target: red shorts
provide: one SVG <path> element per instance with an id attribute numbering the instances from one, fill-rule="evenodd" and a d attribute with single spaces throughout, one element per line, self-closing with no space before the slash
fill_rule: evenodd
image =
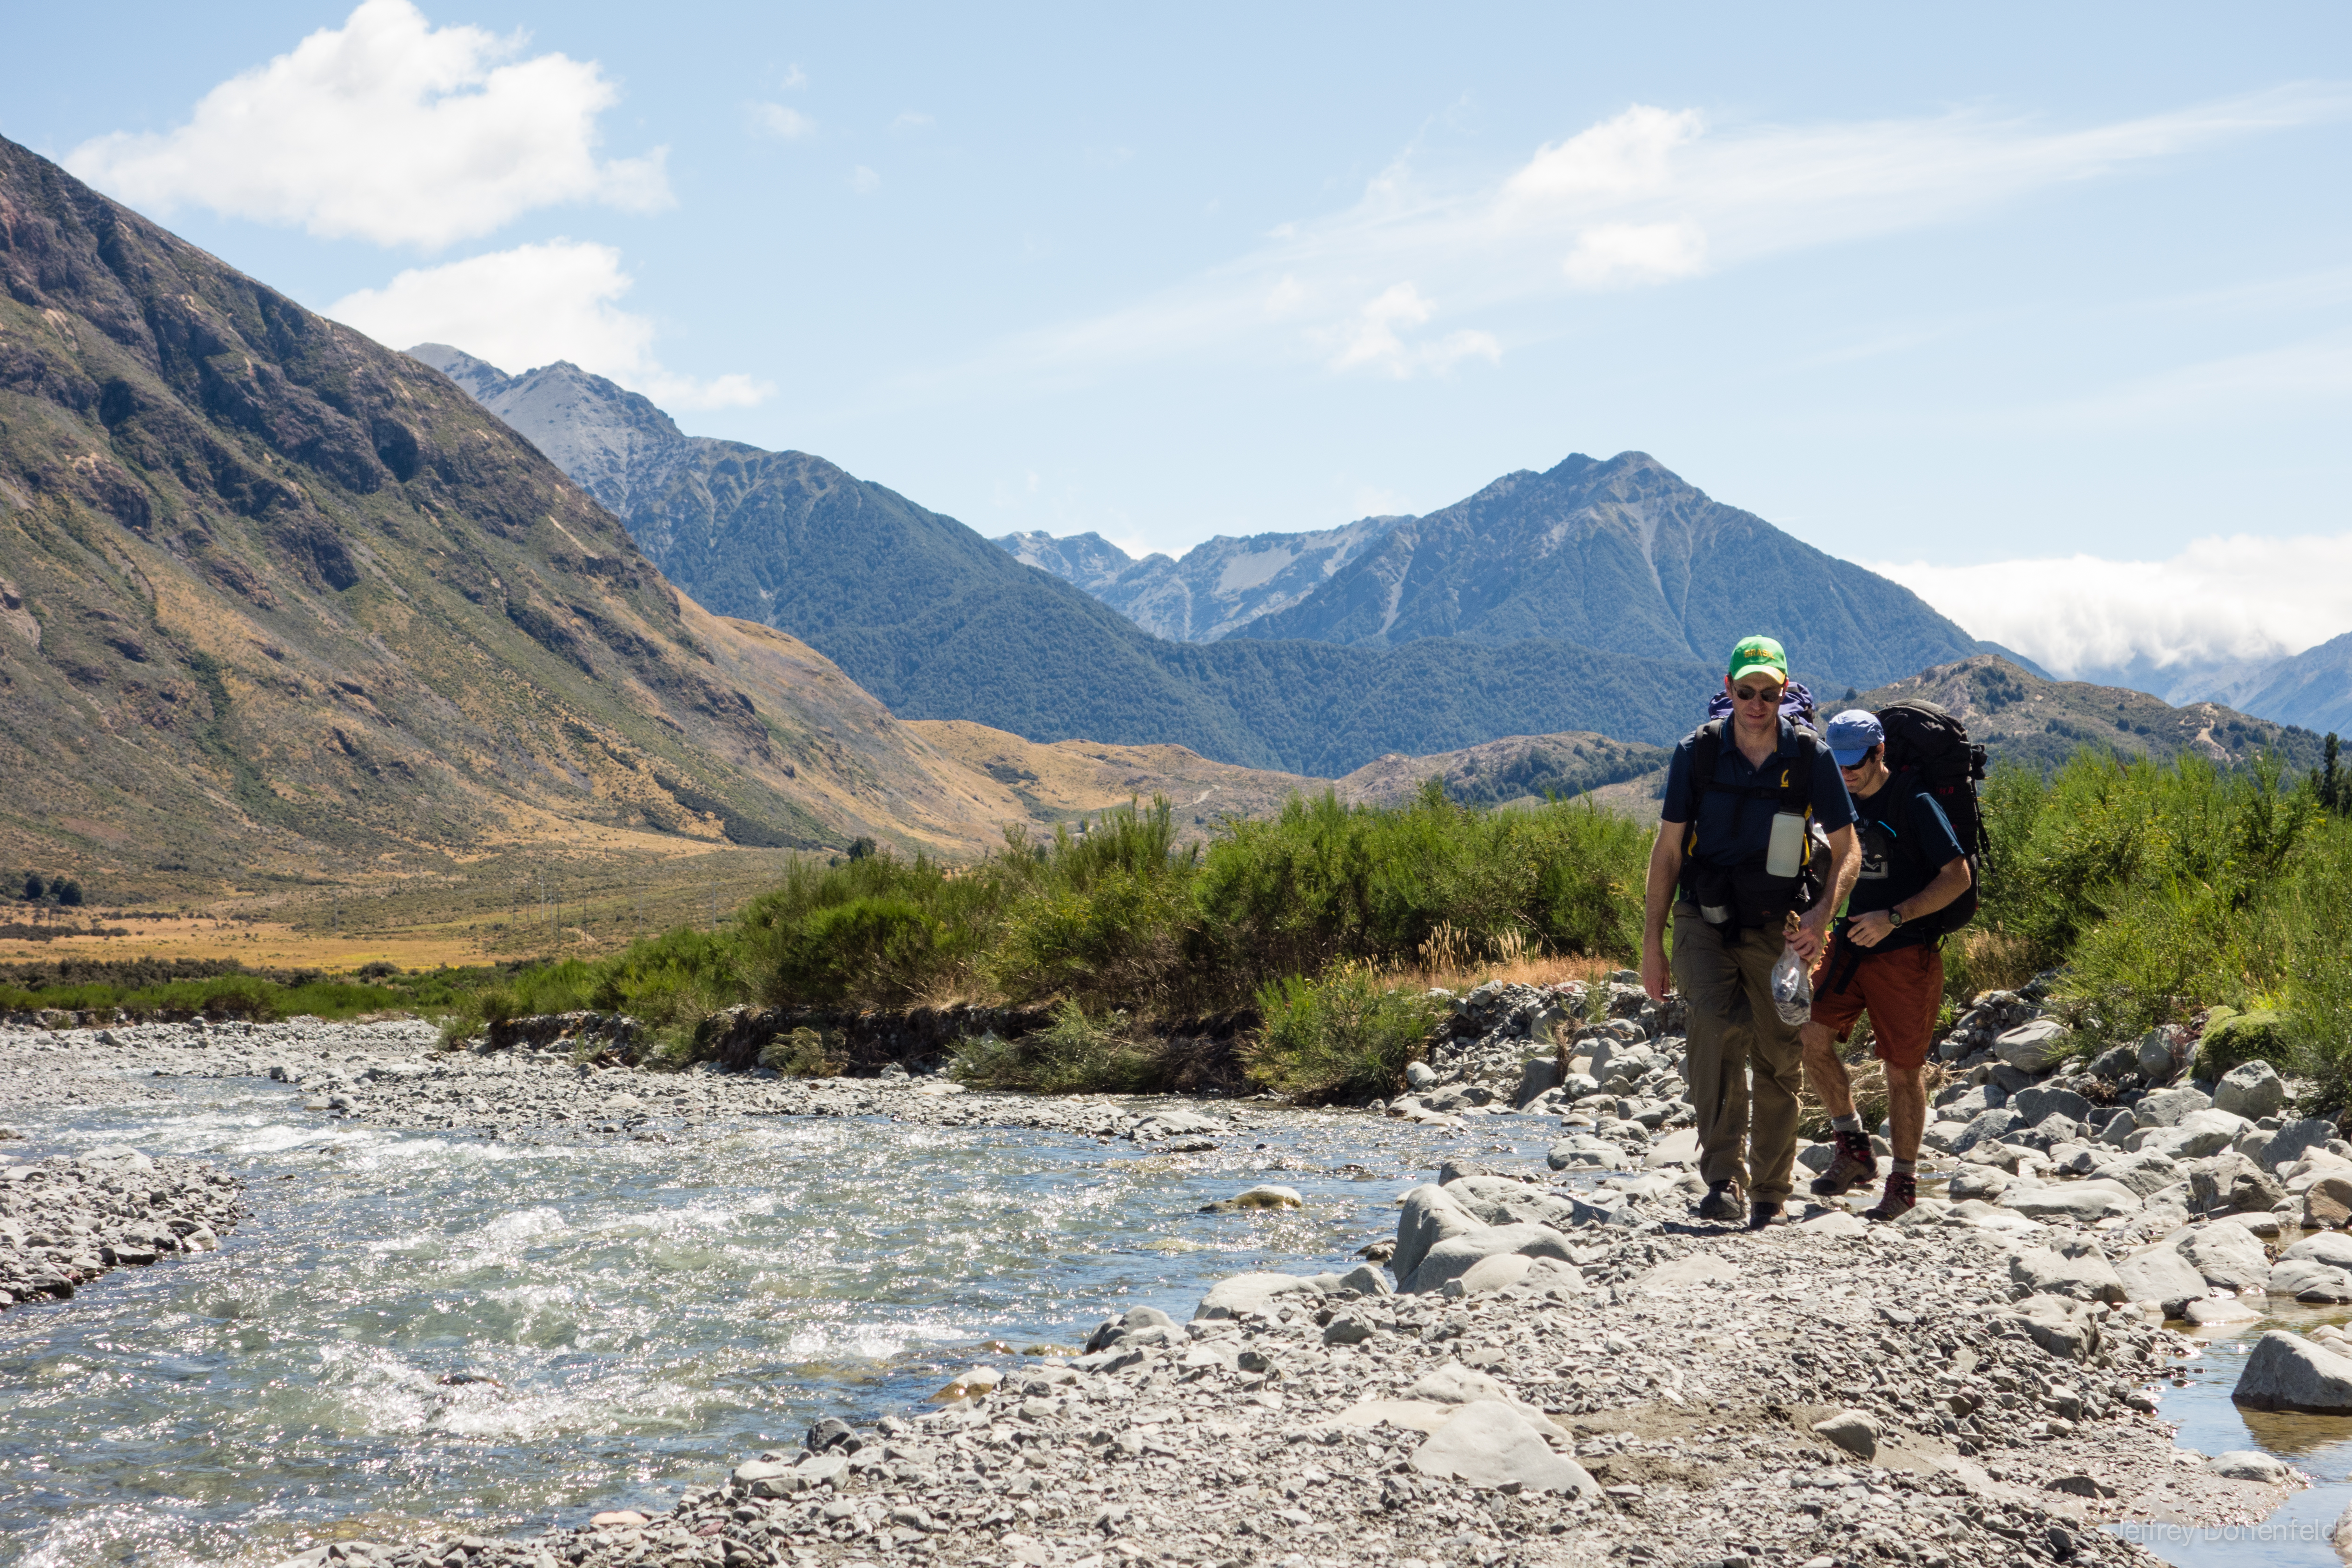
<path id="1" fill-rule="evenodd" d="M 1848 946 L 1833 937 L 1815 975 L 1811 1020 L 1832 1030 L 1841 1042 L 1849 1038 L 1853 1024 L 1866 1009 L 1874 1025 L 1874 1055 L 1889 1065 L 1916 1069 L 1927 1062 L 1942 1000 L 1944 975 L 1939 948 L 1927 942 L 1882 953 Z M 1843 977 L 1843 988 L 1832 992 L 1831 982 Z"/>

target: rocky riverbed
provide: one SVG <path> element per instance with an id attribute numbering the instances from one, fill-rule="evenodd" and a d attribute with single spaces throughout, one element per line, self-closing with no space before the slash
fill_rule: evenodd
<path id="1" fill-rule="evenodd" d="M 0 1309 L 36 1299 L 68 1297 L 112 1268 L 142 1266 L 218 1248 L 220 1236 L 242 1217 L 242 1186 L 234 1178 L 192 1159 L 155 1158 L 128 1147 L 100 1148 L 78 1156 L 54 1155 L 36 1163 L 10 1162 L 0 1144 Z"/>
<path id="2" fill-rule="evenodd" d="M 1993 1072 L 1953 1083 L 1939 1141 L 1975 1129 L 1958 1175 L 1986 1190 L 1927 1200 L 1899 1226 L 1870 1227 L 1841 1206 L 1757 1235 L 1695 1223 L 1694 1189 L 1674 1144 L 1678 1042 L 1661 1014 L 1596 1019 L 1492 992 L 1394 1114 L 1474 1130 L 1523 1104 L 1561 1118 L 1551 1159 L 1486 1171 L 1463 1158 L 1402 1197 L 1385 1267 L 1311 1275 L 1249 1273 L 1212 1289 L 1186 1322 L 1145 1309 L 1108 1320 L 1080 1353 L 993 1357 L 954 1378 L 941 1407 L 819 1425 L 805 1444 L 747 1455 L 663 1515 L 599 1512 L 578 1527 L 514 1542 L 456 1533 L 336 1542 L 297 1560 L 469 1564 L 1853 1563 L 2149 1561 L 2103 1524 L 2132 1518 L 2195 1525 L 2265 1518 L 2300 1478 L 2266 1458 L 2177 1449 L 2158 1415 L 2165 1375 L 2193 1350 L 2166 1314 L 2272 1288 L 2288 1197 L 2227 1220 L 2190 1218 L 2191 1174 L 2148 1166 L 2189 1153 L 2160 1104 L 2148 1127 L 2098 1128 L 2093 1166 L 2135 1160 L 2158 1185 L 2095 1203 L 2018 1203 L 2039 1188 L 2110 1190 L 2068 1168 L 2071 1139 L 2035 1134 L 2072 1104 L 2053 1092 L 1997 1129 L 1962 1103 L 1989 1082 L 2011 1100 L 2064 1068 L 2006 1090 Z M 138 1093 L 139 1075 L 269 1077 L 292 1085 L 322 1120 L 537 1140 L 677 1137 L 718 1116 L 880 1116 L 939 1126 L 1028 1127 L 1180 1151 L 1239 1141 L 1300 1114 L 1272 1105 L 971 1093 L 935 1075 L 801 1082 L 763 1073 L 654 1072 L 579 1061 L 593 1040 L 538 1051 L 441 1052 L 422 1025 L 153 1026 L 0 1038 L 11 1092 L 75 1097 Z M 2252 1162 L 2282 1130 L 2248 1117 L 2223 1151 Z M 2337 1157 L 2300 1128 L 2290 1165 Z"/>

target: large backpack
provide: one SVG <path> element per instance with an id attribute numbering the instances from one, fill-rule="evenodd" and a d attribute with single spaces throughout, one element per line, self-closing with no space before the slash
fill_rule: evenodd
<path id="1" fill-rule="evenodd" d="M 1962 722 L 1937 705 L 1922 699 L 1906 699 L 1876 711 L 1885 735 L 1884 762 L 1893 775 L 1904 776 L 1941 807 L 1969 862 L 1971 884 L 1948 906 L 1920 919 L 1924 933 L 1937 938 L 1968 925 L 1977 911 L 1989 841 L 1983 822 L 1978 784 L 1988 776 L 1985 747 L 1970 742 Z"/>

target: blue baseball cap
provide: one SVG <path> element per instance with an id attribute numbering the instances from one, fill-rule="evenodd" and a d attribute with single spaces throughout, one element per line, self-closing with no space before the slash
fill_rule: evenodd
<path id="1" fill-rule="evenodd" d="M 1884 730 L 1877 717 L 1870 711 L 1857 708 L 1843 711 L 1832 717 L 1827 726 L 1826 739 L 1836 761 L 1842 767 L 1853 767 L 1861 761 L 1871 748 L 1884 743 Z"/>

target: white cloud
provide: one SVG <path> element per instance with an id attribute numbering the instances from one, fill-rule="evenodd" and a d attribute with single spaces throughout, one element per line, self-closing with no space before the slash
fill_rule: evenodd
<path id="1" fill-rule="evenodd" d="M 771 102 L 753 104 L 751 111 L 754 124 L 763 131 L 785 140 L 797 140 L 814 133 L 816 128 L 815 121 L 808 116 L 788 106 Z"/>
<path id="2" fill-rule="evenodd" d="M 1396 323 L 1369 319 L 1364 308 L 1402 277 L 1447 306 L 1409 325 L 1435 329 L 1447 313 L 1474 318 L 1595 288 L 1671 284 L 1782 255 L 1962 220 L 1996 205 L 2239 139 L 2345 116 L 2352 96 L 2333 89 L 2284 89 L 2094 127 L 2052 130 L 2025 118 L 1962 111 L 1925 118 L 1800 126 L 1711 124 L 1698 110 L 1637 104 L 1484 178 L 1450 186 L 1430 183 L 1402 159 L 1381 170 L 1348 209 L 1276 225 L 1258 249 L 1123 309 L 1032 334 L 963 369 L 974 380 L 992 381 L 1020 366 L 1055 376 L 1102 363 L 1234 352 L 1303 356 L 1339 370 L 1384 363 L 1382 329 L 1402 340 Z M 1496 334 L 1463 328 L 1458 358 L 1491 357 Z"/>
<path id="3" fill-rule="evenodd" d="M 1563 267 L 1570 281 L 1582 287 L 1596 288 L 1656 282 L 1696 275 L 1706 269 L 1706 235 L 1693 223 L 1683 222 L 1640 225 L 1615 223 L 1598 225 L 1581 232 Z"/>
<path id="4" fill-rule="evenodd" d="M 881 183 L 881 177 L 874 169 L 864 165 L 855 167 L 849 178 L 849 183 L 852 190 L 860 194 L 868 194 L 878 189 Z"/>
<path id="5" fill-rule="evenodd" d="M 515 374 L 562 359 L 642 392 L 669 410 L 742 406 L 759 402 L 773 392 L 772 385 L 739 373 L 701 381 L 667 371 L 653 356 L 656 328 L 650 319 L 620 309 L 616 302 L 633 286 L 615 247 L 559 238 L 436 267 L 404 270 L 382 289 L 362 289 L 331 304 L 323 313 L 398 350 L 426 341 L 449 343 Z"/>
<path id="6" fill-rule="evenodd" d="M 2117 561 L 2087 556 L 1961 566 L 1878 564 L 1871 569 L 1908 587 L 1975 635 L 2015 648 L 2060 676 L 2140 666 L 2160 672 L 2273 659 L 2297 653 L 2352 629 L 2352 536 L 2284 538 L 2238 535 L 2199 539 L 2168 560 Z"/>
<path id="7" fill-rule="evenodd" d="M 1471 330 L 1457 331 L 1433 341 L 1408 342 L 1401 331 L 1424 325 L 1435 308 L 1411 282 L 1395 284 L 1362 306 L 1355 317 L 1339 330 L 1337 350 L 1328 362 L 1336 371 L 1375 368 L 1402 380 L 1423 369 L 1442 371 L 1467 358 L 1481 357 L 1492 361 L 1500 358 L 1500 346 L 1490 334 Z"/>
<path id="8" fill-rule="evenodd" d="M 669 204 L 661 148 L 640 158 L 599 162 L 597 118 L 618 96 L 597 65 L 554 53 L 517 59 L 527 39 L 460 26 L 434 29 L 408 0 L 364 0 L 341 27 L 317 30 L 289 52 L 221 83 L 198 101 L 187 122 L 165 133 L 115 133 L 83 143 L 64 160 L 75 172 L 129 204 L 158 212 L 191 204 L 266 223 L 302 226 L 318 235 L 436 247 L 491 232 L 526 210 L 585 200 L 641 212 Z"/>
<path id="9" fill-rule="evenodd" d="M 1637 105 L 1562 142 L 1540 148 L 1529 162 L 1505 182 L 1502 194 L 1508 203 L 1540 203 L 1600 194 L 1618 194 L 1658 189 L 1668 182 L 1668 157 L 1674 149 L 1701 135 L 1705 119 L 1696 111 L 1670 112 L 1655 107 Z"/>

